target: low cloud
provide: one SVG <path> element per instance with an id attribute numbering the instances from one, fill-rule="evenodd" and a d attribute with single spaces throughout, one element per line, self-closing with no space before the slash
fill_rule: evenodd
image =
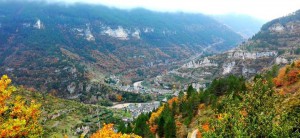
<path id="1" fill-rule="evenodd" d="M 223 14 L 234 13 L 250 15 L 251 16 L 262 19 L 267 20 L 287 15 L 288 14 L 299 9 L 300 1 L 298 0 L 288 0 L 290 1 L 282 0 L 263 0 L 265 1 L 259 0 L 26 0 L 29 1 L 43 1 L 49 3 L 57 3 L 72 4 L 77 3 L 98 4 L 124 9 L 128 9 L 140 7 L 145 8 L 151 10 L 159 11 L 176 12 L 180 11 L 183 12 L 195 13 L 214 14 Z M 10 0 L 3 0 L 6 1 L 12 1 Z M 25 0 L 18 0 L 21 1 Z"/>

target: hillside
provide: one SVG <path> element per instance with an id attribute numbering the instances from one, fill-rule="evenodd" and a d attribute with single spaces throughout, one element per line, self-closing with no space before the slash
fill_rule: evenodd
<path id="1" fill-rule="evenodd" d="M 288 16 L 273 20 L 265 24 L 259 32 L 246 42 L 240 45 L 236 48 L 217 55 L 209 56 L 203 56 L 189 62 L 179 68 L 169 72 L 160 79 L 160 83 L 164 83 L 166 85 L 172 85 L 183 86 L 187 84 L 193 83 L 193 86 L 197 88 L 204 88 L 211 82 L 213 78 L 234 74 L 235 75 L 241 75 L 247 78 L 250 78 L 268 68 L 271 68 L 275 64 L 281 66 L 287 64 L 300 57 L 300 47 L 299 43 L 300 29 L 299 23 L 300 19 L 300 12 L 297 11 Z"/>
<path id="2" fill-rule="evenodd" d="M 107 99 L 108 95 L 106 89 L 103 85 L 104 78 L 112 74 L 119 76 L 122 85 L 129 85 L 133 82 L 152 77 L 168 69 L 176 67 L 182 60 L 204 51 L 222 51 L 230 49 L 242 41 L 241 36 L 207 16 L 199 14 L 171 13 L 166 13 L 154 12 L 142 9 L 124 10 L 115 9 L 102 6 L 79 4 L 70 5 L 48 4 L 42 2 L 0 1 L 0 60 L 1 70 L 0 74 L 7 74 L 12 77 L 16 84 L 34 88 L 43 91 L 55 93 L 57 96 L 72 99 L 79 99 L 86 102 L 92 102 L 93 95 L 97 95 L 97 99 Z"/>
<path id="3" fill-rule="evenodd" d="M 187 63 L 180 68 L 172 71 L 160 77 L 160 83 L 167 85 L 180 87 L 186 90 L 181 92 L 177 96 L 171 99 L 147 117 L 149 127 L 149 131 L 160 136 L 171 137 L 176 133 L 176 137 L 279 137 L 299 137 L 299 119 L 300 113 L 299 108 L 300 104 L 299 73 L 300 68 L 299 53 L 299 29 L 300 12 L 296 11 L 291 15 L 277 19 L 265 24 L 260 31 L 248 41 L 240 45 L 239 47 L 221 54 L 212 56 L 203 56 L 198 59 Z M 132 124 L 134 126 L 143 122 L 141 118 Z M 144 131 L 141 136 L 148 131 Z M 284 67 L 279 70 L 282 65 Z"/>
<path id="4" fill-rule="evenodd" d="M 12 81 L 7 75 L 3 75 L 0 79 L 0 137 L 72 137 L 77 137 L 79 136 L 88 137 L 106 123 L 119 123 L 124 116 L 131 116 L 127 112 L 119 110 L 113 110 L 99 105 L 85 104 L 71 100 L 62 99 L 48 94 L 43 94 L 32 89 L 27 89 L 21 86 L 17 86 L 11 85 Z"/>
<path id="5" fill-rule="evenodd" d="M 210 105 L 204 106 L 193 119 L 195 121 L 190 125 L 199 130 L 198 135 L 202 135 L 203 137 L 222 136 L 230 136 L 228 137 L 237 136 L 253 136 L 253 137 L 265 135 L 279 137 L 300 137 L 300 119 L 299 121 L 300 113 L 299 107 L 300 105 L 300 92 L 299 85 L 300 61 L 298 60 L 290 64 L 285 66 L 279 70 L 274 68 L 262 74 L 257 75 L 249 84 L 245 83 L 247 88 L 243 90 L 233 85 L 227 85 L 227 90 L 224 91 L 225 95 L 220 96 L 216 102 Z M 279 79 L 285 85 L 283 86 L 278 84 Z M 209 88 L 215 87 L 219 85 L 216 85 Z M 226 79 L 230 81 L 230 77 Z M 297 75 L 294 75 L 295 71 Z"/>
<path id="6" fill-rule="evenodd" d="M 206 137 L 300 137 L 300 89 L 299 85 L 300 81 L 300 60 L 286 66 L 278 71 L 278 68 L 274 68 L 261 74 L 257 74 L 252 81 L 247 81 L 241 77 L 231 76 L 215 79 L 207 89 L 198 91 L 191 86 L 184 92 L 181 92 L 178 97 L 175 97 L 169 100 L 156 110 L 149 115 L 141 115 L 131 124 L 133 128 L 143 126 L 144 130 L 140 131 L 133 129 L 133 132 L 143 137 L 150 138 L 156 135 L 167 138 L 178 137 L 187 138 Z"/>
<path id="7" fill-rule="evenodd" d="M 61 99 L 47 94 L 42 94 L 37 91 L 30 91 L 26 89 L 19 87 L 15 93 L 14 91 L 13 97 L 19 95 L 23 97 L 26 101 L 30 101 L 34 100 L 41 104 L 41 111 L 42 111 L 40 119 L 43 129 L 43 137 L 62 137 L 66 135 L 70 137 L 77 137 L 81 135 L 90 135 L 97 130 L 105 123 L 117 123 L 121 121 L 122 116 L 126 115 L 125 111 L 113 110 L 109 109 L 105 107 L 97 105 L 85 104 L 78 102 L 70 100 Z"/>
<path id="8" fill-rule="evenodd" d="M 142 114 L 133 121 L 126 125 L 119 119 L 127 113 L 120 111 L 113 111 L 97 105 L 82 104 L 71 100 L 60 99 L 55 97 L 19 87 L 16 88 L 9 85 L 12 81 L 5 75 L 1 78 L 0 83 L 1 108 L 0 116 L 2 122 L 6 123 L 12 120 L 25 119 L 33 114 L 38 113 L 37 118 L 39 123 L 32 127 L 36 129 L 37 125 L 41 125 L 43 131 L 36 132 L 34 136 L 57 137 L 66 137 L 90 136 L 91 132 L 95 132 L 101 125 L 102 129 L 92 134 L 92 137 L 97 137 L 113 135 L 119 136 L 123 134 L 128 136 L 127 134 L 137 137 L 141 136 L 147 138 L 151 138 L 156 135 L 167 138 L 178 137 L 237 137 L 263 137 L 267 136 L 280 137 L 300 137 L 300 108 L 299 110 L 300 102 L 300 61 L 298 60 L 280 69 L 274 68 L 262 74 L 257 74 L 252 81 L 246 81 L 243 77 L 230 76 L 214 80 L 210 86 L 205 90 L 196 91 L 191 85 L 185 92 L 180 92 L 178 97 L 174 97 L 166 102 L 160 107 L 151 113 Z M 12 127 L 13 131 L 8 127 L 0 125 L 0 131 L 2 136 L 24 136 L 28 135 L 28 130 L 22 130 L 18 129 L 23 124 L 13 122 Z M 117 127 L 113 128 L 113 124 L 100 125 L 103 123 L 116 123 Z M 15 114 L 19 114 L 18 119 L 14 118 Z M 26 118 L 19 118 L 23 113 Z M 24 105 L 30 105 L 28 109 Z M 14 105 L 9 103 L 15 101 Z M 32 107 L 38 109 L 30 110 Z M 28 116 L 26 112 L 31 112 Z M 36 103 L 41 105 L 32 105 Z M 116 129 L 119 133 L 115 133 Z"/>

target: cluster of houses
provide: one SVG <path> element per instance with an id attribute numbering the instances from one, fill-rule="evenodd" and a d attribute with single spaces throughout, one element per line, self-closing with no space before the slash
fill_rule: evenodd
<path id="1" fill-rule="evenodd" d="M 133 120 L 133 119 L 138 117 L 139 115 L 143 113 L 147 113 L 151 112 L 156 109 L 160 106 L 160 102 L 158 101 L 153 101 L 155 102 L 145 103 L 132 103 L 125 107 L 123 107 L 123 111 L 124 110 L 131 113 L 132 117 L 128 118 L 130 117 L 124 117 L 122 120 L 126 122 L 134 121 Z"/>

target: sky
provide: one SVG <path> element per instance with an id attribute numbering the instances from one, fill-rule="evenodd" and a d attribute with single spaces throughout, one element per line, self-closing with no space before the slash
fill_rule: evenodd
<path id="1" fill-rule="evenodd" d="M 77 2 L 93 4 L 100 4 L 108 6 L 113 7 L 124 9 L 128 9 L 142 7 L 151 10 L 167 12 L 175 12 L 179 11 L 182 12 L 197 13 L 201 13 L 210 15 L 235 13 L 236 14 L 244 14 L 252 16 L 256 18 L 261 19 L 266 21 L 287 15 L 299 9 L 300 9 L 300 0 L 47 0 L 53 2 L 53 1 L 60 2 L 75 3 Z"/>

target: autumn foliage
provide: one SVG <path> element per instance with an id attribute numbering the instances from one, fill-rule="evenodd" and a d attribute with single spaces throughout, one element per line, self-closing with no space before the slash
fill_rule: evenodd
<path id="1" fill-rule="evenodd" d="M 282 68 L 283 69 L 280 69 L 277 77 L 273 79 L 273 81 L 276 87 L 288 86 L 289 85 L 293 84 L 299 80 L 300 76 L 300 61 L 296 61 L 290 65 L 287 66 Z"/>
<path id="2" fill-rule="evenodd" d="M 199 126 L 202 137 L 275 137 L 300 137 L 299 128 L 299 90 L 300 87 L 294 87 L 295 85 L 291 85 L 286 88 L 287 83 L 292 83 L 291 79 L 284 78 L 283 85 L 286 90 L 281 90 L 279 94 L 277 92 L 278 89 L 274 89 L 274 85 L 269 84 L 265 76 L 260 77 L 249 84 L 250 87 L 244 92 L 238 93 L 238 97 L 234 97 L 234 94 L 228 94 L 218 99 L 218 100 L 212 108 L 216 117 L 203 120 L 201 126 Z M 297 71 L 295 67 L 289 66 L 289 67 L 282 69 L 278 76 L 288 77 L 291 72 Z M 293 94 L 283 95 L 281 93 L 292 87 L 293 86 Z M 299 81 L 293 83 L 298 86 Z"/>
<path id="3" fill-rule="evenodd" d="M 156 125 L 156 121 L 161 114 L 164 109 L 164 106 L 161 106 L 161 108 L 160 106 L 156 112 L 152 112 L 151 116 L 149 120 L 150 130 L 153 134 L 155 134 L 158 128 L 157 123 Z"/>
<path id="4" fill-rule="evenodd" d="M 202 135 L 200 131 L 198 131 L 196 135 L 197 138 L 202 138 Z"/>
<path id="5" fill-rule="evenodd" d="M 210 130 L 209 123 L 207 121 L 206 123 L 202 125 L 202 129 L 206 132 Z"/>
<path id="6" fill-rule="evenodd" d="M 30 104 L 28 104 L 19 96 L 14 97 L 16 98 L 12 98 L 12 95 L 17 89 L 9 84 L 11 84 L 11 79 L 9 79 L 7 75 L 5 75 L 1 77 L 0 84 L 0 137 L 37 137 L 41 135 L 42 133 L 42 128 L 39 123 L 38 120 L 41 113 L 40 109 L 40 105 L 35 103 L 35 101 L 31 101 Z"/>
<path id="7" fill-rule="evenodd" d="M 116 97 L 116 98 L 118 102 L 122 101 L 123 97 L 121 95 L 117 94 Z"/>
<path id="8" fill-rule="evenodd" d="M 90 138 L 141 138 L 140 136 L 133 134 L 127 134 L 117 133 L 114 131 L 113 124 L 104 124 L 103 128 L 97 131 L 96 133 L 92 134 Z"/>
<path id="9" fill-rule="evenodd" d="M 178 103 L 178 97 L 175 97 L 171 98 L 171 99 L 167 101 L 170 108 L 172 109 L 172 106 L 174 102 L 177 103 Z"/>

